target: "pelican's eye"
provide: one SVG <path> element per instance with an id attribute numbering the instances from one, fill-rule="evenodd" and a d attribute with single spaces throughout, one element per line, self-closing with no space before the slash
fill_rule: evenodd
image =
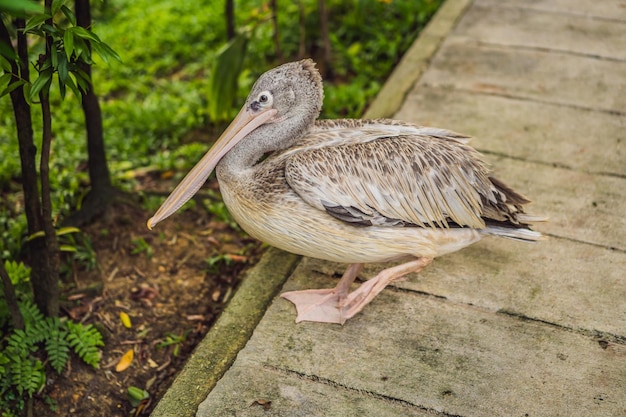
<path id="1" fill-rule="evenodd" d="M 262 106 L 267 107 L 271 106 L 273 101 L 273 97 L 270 91 L 262 91 L 258 96 L 257 100 Z"/>
<path id="2" fill-rule="evenodd" d="M 258 94 L 256 99 L 250 104 L 251 109 L 256 112 L 261 110 L 263 108 L 270 108 L 273 104 L 273 96 L 270 91 L 263 91 Z"/>

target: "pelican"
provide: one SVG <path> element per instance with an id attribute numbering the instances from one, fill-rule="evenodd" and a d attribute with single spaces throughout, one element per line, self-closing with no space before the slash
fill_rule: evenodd
<path id="1" fill-rule="evenodd" d="M 233 218 L 252 237 L 289 252 L 330 261 L 350 264 L 337 285 L 331 289 L 292 291 L 281 295 L 295 304 L 298 321 L 311 321 L 343 324 L 358 313 L 390 283 L 422 270 L 436 257 L 459 250 L 490 235 L 530 242 L 540 240 L 541 234 L 530 229 L 530 224 L 544 219 L 524 213 L 524 206 L 530 201 L 492 176 L 479 153 L 467 144 L 469 137 L 443 129 L 419 126 L 395 120 L 317 120 L 323 103 L 322 79 L 312 60 L 306 59 L 279 66 L 262 74 L 253 87 L 240 112 L 212 147 L 186 176 L 147 223 L 149 230 L 175 212 L 196 193 L 215 169 L 223 199 Z M 386 268 L 351 292 L 350 287 L 366 262 L 403 262 Z"/>

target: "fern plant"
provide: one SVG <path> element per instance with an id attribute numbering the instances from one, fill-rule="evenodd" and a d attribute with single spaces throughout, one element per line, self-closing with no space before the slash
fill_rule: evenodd
<path id="1" fill-rule="evenodd" d="M 97 346 L 104 346 L 101 335 L 97 329 L 91 324 L 84 326 L 79 323 L 74 323 L 70 321 L 65 321 L 66 325 L 69 331 L 67 338 L 69 344 L 77 355 L 86 363 L 96 368 L 99 366 L 100 356 L 100 352 Z"/>
<path id="2" fill-rule="evenodd" d="M 57 373 L 61 373 L 69 360 L 71 351 L 88 364 L 97 368 L 99 364 L 100 354 L 98 347 L 104 345 L 101 335 L 93 325 L 84 325 L 56 317 L 45 317 L 30 300 L 20 301 L 20 309 L 24 318 L 25 330 L 14 329 L 9 333 L 0 336 L 0 410 L 10 410 L 17 415 L 23 410 L 26 398 L 30 398 L 44 386 L 46 379 L 46 363 L 50 365 Z"/>

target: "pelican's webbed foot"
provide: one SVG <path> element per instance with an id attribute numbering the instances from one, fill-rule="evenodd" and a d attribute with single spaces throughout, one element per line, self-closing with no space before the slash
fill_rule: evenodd
<path id="1" fill-rule="evenodd" d="M 432 258 L 421 258 L 383 270 L 377 275 L 364 283 L 357 289 L 348 294 L 350 285 L 362 268 L 363 264 L 353 264 L 349 266 L 337 286 L 331 289 L 293 291 L 284 293 L 280 295 L 295 304 L 297 312 L 296 323 L 303 321 L 344 324 L 346 320 L 357 314 L 387 286 L 392 282 L 400 279 L 408 273 L 419 272 L 431 262 Z"/>

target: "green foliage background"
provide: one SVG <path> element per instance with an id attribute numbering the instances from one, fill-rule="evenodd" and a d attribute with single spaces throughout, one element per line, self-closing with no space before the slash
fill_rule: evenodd
<path id="1" fill-rule="evenodd" d="M 184 2 L 176 0 L 108 0 L 92 3 L 93 31 L 122 57 L 123 63 L 112 62 L 107 65 L 98 60 L 94 72 L 94 85 L 101 98 L 106 146 L 114 185 L 129 191 L 135 190 L 133 170 L 149 168 L 161 170 L 173 169 L 183 174 L 211 144 L 193 139 L 200 132 L 219 130 L 209 118 L 207 96 L 215 54 L 226 42 L 223 1 L 207 0 Z M 326 98 L 322 117 L 358 117 L 373 98 L 396 63 L 442 0 L 327 0 L 333 56 L 333 83 L 325 82 Z M 83 118 L 78 100 L 70 93 L 62 103 L 54 82 L 51 95 L 53 114 L 53 145 L 50 167 L 55 215 L 62 216 L 79 207 L 88 182 Z M 14 257 L 19 249 L 25 228 L 21 218 L 21 203 L 18 195 L 20 170 L 17 142 L 10 99 L 6 96 L 0 99 L 0 189 L 4 199 L 0 207 L 0 253 L 3 258 Z M 248 31 L 250 38 L 233 113 L 238 109 L 258 75 L 279 63 L 274 56 L 273 32 L 266 0 L 240 0 L 235 2 L 237 28 L 239 32 Z M 298 2 L 278 2 L 281 48 L 286 60 L 297 57 L 300 36 Z M 318 0 L 301 0 L 305 18 L 307 51 L 320 51 Z M 36 139 L 40 131 L 41 116 L 36 105 L 33 109 Z M 33 60 L 40 51 L 31 50 Z"/>

